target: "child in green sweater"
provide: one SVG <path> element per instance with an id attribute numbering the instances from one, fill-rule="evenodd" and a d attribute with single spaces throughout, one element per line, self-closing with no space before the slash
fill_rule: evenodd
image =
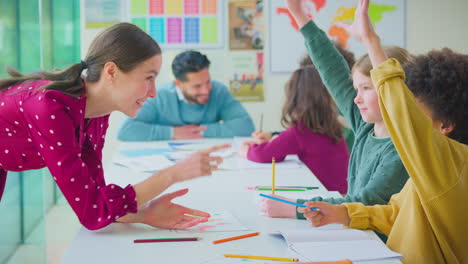
<path id="1" fill-rule="evenodd" d="M 370 72 L 372 65 L 367 55 L 359 59 L 354 65 L 351 72 L 346 62 L 326 35 L 312 22 L 308 20 L 303 23 L 296 20 L 301 27 L 301 31 L 304 36 L 308 52 L 323 81 L 354 133 L 355 139 L 350 157 L 348 172 L 348 193 L 342 198 L 330 198 L 314 197 L 310 199 L 301 199 L 295 200 L 284 198 L 298 203 L 304 203 L 310 201 L 323 201 L 334 204 L 339 204 L 347 202 L 360 202 L 366 205 L 386 204 L 394 193 L 398 193 L 407 181 L 408 175 L 404 167 L 386 128 L 379 107 L 377 94 L 370 77 Z M 261 210 L 270 217 L 296 217 L 304 220 L 303 215 L 289 205 L 268 199 L 262 199 Z M 411 58 L 410 54 L 404 49 L 397 47 L 388 47 L 385 51 L 390 56 L 395 58 L 403 64 L 407 63 Z M 297 15 L 292 11 L 293 16 Z"/>

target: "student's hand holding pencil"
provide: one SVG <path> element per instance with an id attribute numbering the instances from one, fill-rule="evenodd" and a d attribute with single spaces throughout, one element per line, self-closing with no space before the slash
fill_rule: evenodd
<path id="1" fill-rule="evenodd" d="M 207 221 L 211 214 L 201 211 L 192 209 L 176 204 L 172 203 L 172 200 L 178 197 L 185 195 L 188 191 L 188 189 L 183 189 L 172 193 L 169 193 L 149 202 L 140 208 L 137 214 L 143 223 L 154 227 L 168 229 L 185 229 Z"/>
<path id="2" fill-rule="evenodd" d="M 272 138 L 272 133 L 268 132 L 258 131 L 256 131 L 251 134 L 251 136 L 255 138 L 256 143 L 260 144 L 265 142 L 269 142 Z"/>
<path id="3" fill-rule="evenodd" d="M 296 214 L 296 207 L 289 204 L 284 203 L 273 200 L 272 199 L 262 198 L 260 208 L 261 212 L 262 212 L 266 215 L 273 218 L 295 218 Z M 297 202 L 296 201 L 295 199 L 291 199 L 277 195 L 270 195 L 272 196 L 293 202 Z"/>
<path id="4" fill-rule="evenodd" d="M 298 211 L 304 214 L 304 215 L 311 224 L 312 226 L 317 227 L 335 223 L 345 225 L 349 225 L 350 219 L 348 214 L 347 209 L 344 205 L 336 205 L 324 202 L 306 202 L 307 208 L 299 208 Z M 320 210 L 312 210 L 309 208 L 316 208 Z"/>
<path id="5" fill-rule="evenodd" d="M 231 145 L 227 144 L 222 144 L 224 145 L 219 145 L 203 150 L 194 153 L 189 156 L 185 159 L 178 162 L 173 166 L 169 168 L 172 174 L 173 183 L 187 180 L 203 176 L 207 176 L 212 174 L 212 171 L 217 169 L 219 164 L 221 164 L 223 160 L 220 156 L 211 156 L 210 154 L 217 151 L 231 147 Z"/>

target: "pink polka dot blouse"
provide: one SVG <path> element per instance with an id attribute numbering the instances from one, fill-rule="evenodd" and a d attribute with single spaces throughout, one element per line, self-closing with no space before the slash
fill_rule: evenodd
<path id="1" fill-rule="evenodd" d="M 108 225 L 120 217 L 137 211 L 136 195 L 133 187 L 129 185 L 123 188 L 113 184 L 106 185 L 102 163 L 102 150 L 108 125 L 109 115 L 90 119 L 85 118 L 86 96 L 75 98 L 57 91 L 40 89 L 49 80 L 37 80 L 10 87 L 0 91 L 0 200 L 4 190 L 7 175 L 7 171 L 23 171 L 47 167 L 50 171 L 52 176 L 81 222 L 85 227 L 92 230 L 99 229 Z"/>

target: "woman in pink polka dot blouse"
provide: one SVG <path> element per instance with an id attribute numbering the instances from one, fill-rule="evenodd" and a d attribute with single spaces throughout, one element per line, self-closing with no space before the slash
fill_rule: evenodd
<path id="1" fill-rule="evenodd" d="M 172 203 L 171 200 L 186 193 L 187 189 L 178 191 L 153 199 L 174 183 L 209 174 L 223 160 L 219 157 L 209 157 L 212 152 L 228 146 L 222 145 L 196 153 L 166 170 L 162 170 L 136 185 L 129 185 L 123 188 L 113 184 L 106 184 L 102 164 L 102 151 L 110 113 L 114 111 L 119 111 L 131 117 L 135 117 L 145 101 L 150 97 L 156 97 L 155 80 L 160 70 L 162 60 L 160 47 L 151 37 L 134 25 L 126 23 L 119 23 L 108 28 L 95 38 L 84 61 L 74 64 L 60 72 L 41 72 L 25 75 L 8 68 L 11 78 L 0 80 L 0 200 L 3 193 L 8 171 L 23 171 L 47 167 L 82 224 L 87 228 L 93 230 L 102 228 L 115 221 L 124 222 L 143 223 L 160 228 L 183 229 L 207 220 L 208 213 L 191 209 Z M 83 69 L 87 69 L 86 76 L 82 77 Z M 196 215 L 202 217 L 189 217 L 184 214 Z M 213 161 L 217 165 L 210 165 Z"/>

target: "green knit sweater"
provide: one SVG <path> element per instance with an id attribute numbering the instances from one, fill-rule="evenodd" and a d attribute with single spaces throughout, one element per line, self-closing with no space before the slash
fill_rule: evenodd
<path id="1" fill-rule="evenodd" d="M 374 138 L 374 124 L 364 122 L 357 107 L 353 102 L 356 95 L 350 75 L 350 70 L 344 59 L 331 42 L 325 33 L 314 24 L 312 20 L 301 29 L 308 52 L 325 85 L 334 99 L 343 115 L 350 125 L 355 135 L 355 139 L 349 162 L 348 175 L 348 194 L 341 198 L 330 198 L 314 197 L 310 199 L 299 199 L 297 203 L 304 203 L 308 201 L 323 201 L 335 204 L 339 204 L 347 202 L 360 202 L 366 205 L 386 204 L 392 195 L 400 191 L 408 179 L 408 175 L 390 138 Z M 297 213 L 298 218 L 304 219 L 303 214 Z"/>

